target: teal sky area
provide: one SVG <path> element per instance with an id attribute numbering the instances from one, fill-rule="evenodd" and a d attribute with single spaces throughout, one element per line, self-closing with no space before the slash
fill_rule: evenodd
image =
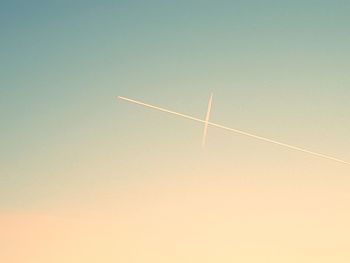
<path id="1" fill-rule="evenodd" d="M 298 184 L 307 181 L 318 180 L 340 186 L 348 183 L 349 167 L 214 129 L 209 129 L 207 147 L 203 152 L 200 145 L 202 125 L 138 107 L 115 99 L 119 95 L 141 100 L 204 119 L 210 91 L 214 93 L 211 121 L 240 129 L 350 161 L 350 74 L 350 3 L 346 1 L 68 1 L 0 1 L 0 210 L 42 209 L 51 207 L 64 200 L 92 201 L 96 192 L 108 191 L 116 195 L 127 192 L 131 184 L 149 183 L 158 180 L 184 180 L 188 174 L 215 176 L 215 171 L 228 176 L 274 180 Z"/>

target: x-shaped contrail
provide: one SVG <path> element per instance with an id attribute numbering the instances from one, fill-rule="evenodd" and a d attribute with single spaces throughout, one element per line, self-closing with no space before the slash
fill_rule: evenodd
<path id="1" fill-rule="evenodd" d="M 206 139 L 207 129 L 209 125 L 215 127 L 234 132 L 243 135 L 263 141 L 271 143 L 282 146 L 287 148 L 306 153 L 323 158 L 341 163 L 350 165 L 350 163 L 334 157 L 319 153 L 315 152 L 302 148 L 287 144 L 263 137 L 256 135 L 240 130 L 232 128 L 227 127 L 219 124 L 214 123 L 209 121 L 212 102 L 212 93 L 209 100 L 207 112 L 205 120 L 204 120 L 184 114 L 163 108 L 135 100 L 120 96 L 118 96 L 119 99 L 157 110 L 175 115 L 195 121 L 199 122 L 204 124 L 204 129 L 202 141 L 202 146 L 204 146 Z"/>

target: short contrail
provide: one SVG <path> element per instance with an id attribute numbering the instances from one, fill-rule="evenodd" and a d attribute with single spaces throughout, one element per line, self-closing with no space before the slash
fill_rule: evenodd
<path id="1" fill-rule="evenodd" d="M 315 152 L 302 148 L 291 145 L 273 140 L 236 129 L 231 128 L 218 124 L 208 121 L 210 112 L 212 96 L 209 101 L 207 116 L 205 121 L 188 115 L 165 109 L 160 107 L 155 106 L 131 99 L 120 96 L 118 98 L 123 100 L 137 104 L 143 106 L 155 109 L 164 112 L 179 116 L 205 124 L 205 130 L 203 136 L 203 140 L 205 140 L 207 126 L 209 125 L 229 131 L 231 131 L 243 135 L 256 139 L 271 143 L 288 148 L 294 150 L 310 154 L 319 157 L 334 161 L 345 164 L 350 165 L 350 163 L 340 159 L 330 156 Z"/>
<path id="2" fill-rule="evenodd" d="M 209 121 L 211 109 L 213 94 L 214 93 L 211 93 L 208 104 L 207 115 L 206 113 L 205 124 L 203 133 L 202 142 L 202 148 L 206 147 L 205 146 L 207 133 Z"/>

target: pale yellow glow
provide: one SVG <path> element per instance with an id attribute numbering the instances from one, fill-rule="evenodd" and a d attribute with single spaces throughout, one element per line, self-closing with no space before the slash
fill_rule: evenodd
<path id="1" fill-rule="evenodd" d="M 166 176 L 161 180 L 146 183 L 129 185 L 124 195 L 110 195 L 106 189 L 95 195 L 93 203 L 70 198 L 47 211 L 35 212 L 0 213 L 0 262 L 37 263 L 87 262 L 164 263 L 207 263 L 212 262 L 225 263 L 234 262 L 251 263 L 255 262 L 284 263 L 334 262 L 339 263 L 349 263 L 349 255 L 350 230 L 348 224 L 350 217 L 349 202 L 347 196 L 348 188 L 327 182 L 306 182 L 304 178 L 300 181 L 295 178 L 278 183 L 262 178 L 253 181 L 228 175 L 232 170 L 212 176 L 213 172 L 203 169 L 198 179 L 191 173 L 186 174 L 186 180 L 169 181 Z"/>
<path id="2" fill-rule="evenodd" d="M 280 142 L 260 136 L 256 135 L 243 131 L 237 129 L 231 128 L 218 124 L 197 118 L 184 114 L 169 110 L 149 104 L 144 103 L 142 102 L 127 98 L 119 96 L 117 98 L 127 101 L 143 106 L 151 108 L 172 114 L 179 116 L 199 122 L 203 123 L 207 126 L 208 125 L 219 128 L 234 132 L 239 134 L 254 138 L 260 140 L 278 145 L 291 149 L 302 152 L 330 160 L 350 165 L 350 163 L 337 158 L 333 157 L 323 154 L 311 151 L 303 148 Z M 208 107 L 208 111 L 210 110 Z"/>

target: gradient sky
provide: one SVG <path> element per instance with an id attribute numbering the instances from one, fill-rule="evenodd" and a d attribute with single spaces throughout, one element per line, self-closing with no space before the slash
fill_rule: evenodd
<path id="1" fill-rule="evenodd" d="M 119 94 L 204 119 L 210 92 L 214 93 L 211 121 L 350 161 L 350 78 L 348 73 L 350 66 L 350 4 L 346 1 L 193 1 L 0 1 L 0 247 L 5 248 L 0 254 L 0 262 L 294 262 L 350 262 L 350 167 L 209 127 L 206 150 L 201 148 L 202 124 L 115 100 Z"/>

